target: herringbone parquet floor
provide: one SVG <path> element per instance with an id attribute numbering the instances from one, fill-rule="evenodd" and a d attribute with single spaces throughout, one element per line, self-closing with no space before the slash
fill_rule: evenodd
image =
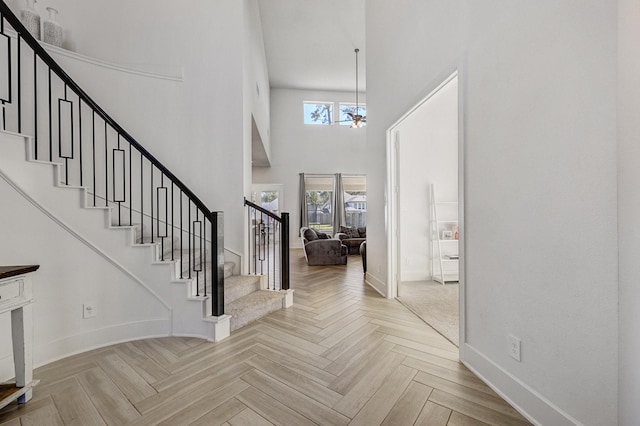
<path id="1" fill-rule="evenodd" d="M 34 374 L 42 382 L 35 388 L 33 400 L 22 406 L 12 404 L 0 411 L 0 425 L 208 425 L 343 425 L 347 424 L 370 425 L 517 425 L 529 423 L 459 362 L 456 348 L 396 301 L 382 298 L 364 283 L 360 258 L 351 255 L 348 267 L 308 267 L 299 250 L 292 252 L 292 286 L 296 289 L 294 307 L 278 312 L 235 332 L 225 341 L 214 343 L 192 338 L 170 337 L 144 340 L 115 345 L 74 356 L 37 369 Z"/>

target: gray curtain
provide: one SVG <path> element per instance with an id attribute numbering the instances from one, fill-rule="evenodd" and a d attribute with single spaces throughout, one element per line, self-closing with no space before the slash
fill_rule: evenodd
<path id="1" fill-rule="evenodd" d="M 334 235 L 339 232 L 340 226 L 346 224 L 345 208 L 344 201 L 344 191 L 342 177 L 341 173 L 336 173 L 334 181 L 333 200 L 332 211 L 333 209 L 333 231 Z"/>
<path id="2" fill-rule="evenodd" d="M 300 209 L 300 228 L 304 227 L 308 227 L 308 209 L 306 199 L 306 191 L 305 178 L 304 173 L 300 173 L 300 189 L 299 193 Z"/>

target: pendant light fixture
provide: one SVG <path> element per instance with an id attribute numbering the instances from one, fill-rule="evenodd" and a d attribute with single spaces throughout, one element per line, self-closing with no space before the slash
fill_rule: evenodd
<path id="1" fill-rule="evenodd" d="M 359 114 L 359 105 L 358 100 L 359 92 L 359 88 L 358 61 L 358 57 L 359 49 L 357 48 L 354 50 L 355 54 L 355 73 L 356 71 L 355 80 L 355 90 L 356 104 L 355 113 L 347 113 L 353 121 L 350 127 L 353 128 L 358 128 L 362 127 L 366 122 L 366 116 Z"/>

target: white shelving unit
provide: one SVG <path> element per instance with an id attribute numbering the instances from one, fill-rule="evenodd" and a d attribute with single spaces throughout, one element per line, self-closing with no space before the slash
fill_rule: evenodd
<path id="1" fill-rule="evenodd" d="M 459 278 L 459 250 L 458 246 L 459 240 L 458 205 L 458 201 L 437 201 L 433 183 L 429 187 L 430 210 L 429 208 L 430 252 L 432 279 L 444 285 L 446 282 L 458 282 Z"/>

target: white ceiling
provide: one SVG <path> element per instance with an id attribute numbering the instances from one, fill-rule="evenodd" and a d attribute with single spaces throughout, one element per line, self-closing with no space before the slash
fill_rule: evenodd
<path id="1" fill-rule="evenodd" d="M 364 92 L 366 87 L 365 78 L 365 0 L 259 0 L 268 70 L 271 87 L 320 90 L 355 91 L 355 48 L 359 48 L 359 91 Z"/>

